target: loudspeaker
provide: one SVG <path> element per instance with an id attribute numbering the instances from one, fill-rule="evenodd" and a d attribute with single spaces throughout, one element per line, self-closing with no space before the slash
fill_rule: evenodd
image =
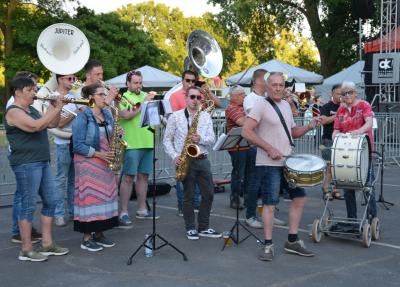
<path id="1" fill-rule="evenodd" d="M 362 19 L 369 19 L 373 17 L 375 9 L 374 5 L 373 0 L 353 0 L 352 3 L 352 13 L 354 18 L 357 19 L 361 18 Z"/>
<path id="2" fill-rule="evenodd" d="M 171 185 L 165 182 L 157 182 L 156 195 L 157 196 L 164 195 L 169 193 L 171 189 Z M 147 197 L 150 198 L 153 196 L 154 184 L 153 184 L 150 182 L 149 181 L 148 188 Z M 130 200 L 136 200 L 137 196 L 136 194 L 135 185 L 133 185 L 132 190 L 132 194 Z"/>

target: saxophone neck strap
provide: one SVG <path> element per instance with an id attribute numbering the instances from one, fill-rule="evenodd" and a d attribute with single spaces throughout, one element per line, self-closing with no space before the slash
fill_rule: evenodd
<path id="1" fill-rule="evenodd" d="M 189 113 L 187 108 L 185 108 L 184 112 L 187 122 L 188 132 L 190 130 L 189 117 Z"/>

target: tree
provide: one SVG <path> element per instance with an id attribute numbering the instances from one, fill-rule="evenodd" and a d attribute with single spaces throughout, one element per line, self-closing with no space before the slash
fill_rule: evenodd
<path id="1" fill-rule="evenodd" d="M 129 4 L 117 10 L 116 13 L 124 20 L 136 24 L 144 31 L 148 32 L 151 36 L 156 44 L 165 54 L 164 62 L 161 64 L 161 68 L 175 74 L 181 74 L 185 57 L 187 56 L 186 45 L 187 38 L 192 31 L 198 29 L 204 30 L 211 34 L 217 41 L 221 47 L 224 57 L 224 62 L 229 63 L 233 58 L 234 45 L 232 45 L 232 38 L 229 33 L 217 20 L 212 14 L 207 13 L 200 17 L 185 17 L 181 11 L 176 8 L 172 9 L 163 4 L 156 4 L 151 1 L 135 5 Z M 224 65 L 225 72 L 228 65 Z"/>
<path id="2" fill-rule="evenodd" d="M 61 1 L 57 0 L 42 0 L 34 1 L 28 0 L 24 1 L 18 0 L 3 0 L 0 4 L 0 29 L 4 42 L 4 52 L 0 64 L 2 64 L 4 68 L 5 82 L 5 88 L 6 92 L 3 97 L 3 102 L 7 101 L 7 99 L 10 93 L 9 81 L 12 76 L 9 70 L 9 65 L 10 61 L 6 60 L 10 58 L 10 56 L 14 54 L 15 38 L 16 31 L 15 24 L 18 20 L 18 12 L 24 9 L 28 9 L 40 13 L 45 13 L 47 18 L 50 18 L 63 15 L 62 5 L 66 0 Z M 30 25 L 36 25 L 32 18 Z M 68 2 L 73 2 L 76 0 L 71 0 Z M 33 13 L 32 16 L 36 16 Z"/>
<path id="3" fill-rule="evenodd" d="M 293 30 L 301 30 L 304 18 L 308 23 L 311 30 L 312 36 L 319 53 L 321 61 L 321 73 L 325 76 L 330 75 L 340 70 L 344 67 L 352 63 L 357 57 L 357 53 L 356 49 L 358 36 L 358 26 L 357 21 L 352 18 L 351 11 L 351 1 L 347 0 L 250 0 L 243 1 L 225 0 L 208 0 L 214 4 L 220 4 L 222 8 L 220 15 L 221 19 L 229 28 L 232 32 L 236 33 L 252 31 L 255 38 L 253 44 L 257 47 L 261 47 L 257 41 L 274 38 L 274 34 L 277 29 L 272 30 L 267 28 L 284 26 Z M 272 47 L 267 45 L 267 53 Z"/>

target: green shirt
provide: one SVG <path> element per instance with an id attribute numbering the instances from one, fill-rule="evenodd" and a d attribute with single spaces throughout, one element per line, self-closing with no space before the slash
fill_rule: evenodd
<path id="1" fill-rule="evenodd" d="M 139 125 L 141 116 L 141 112 L 138 112 L 133 118 L 129 119 L 124 119 L 120 118 L 119 122 L 120 126 L 124 129 L 124 135 L 123 139 L 128 143 L 127 149 L 132 149 L 153 148 L 153 136 L 152 132 L 148 130 L 148 127 L 140 128 Z M 143 103 L 147 93 L 141 91 L 139 95 L 129 91 L 129 90 L 123 94 L 129 101 L 135 104 L 138 103 Z M 122 110 L 126 110 L 132 106 L 124 101 L 121 101 L 120 108 Z"/>

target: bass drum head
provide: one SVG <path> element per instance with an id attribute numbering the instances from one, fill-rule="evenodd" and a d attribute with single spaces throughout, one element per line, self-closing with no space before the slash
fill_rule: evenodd
<path id="1" fill-rule="evenodd" d="M 285 162 L 285 166 L 286 168 L 300 172 L 313 172 L 321 170 L 323 170 L 326 168 L 326 164 L 324 160 L 318 156 L 309 154 L 296 154 L 288 157 Z"/>

